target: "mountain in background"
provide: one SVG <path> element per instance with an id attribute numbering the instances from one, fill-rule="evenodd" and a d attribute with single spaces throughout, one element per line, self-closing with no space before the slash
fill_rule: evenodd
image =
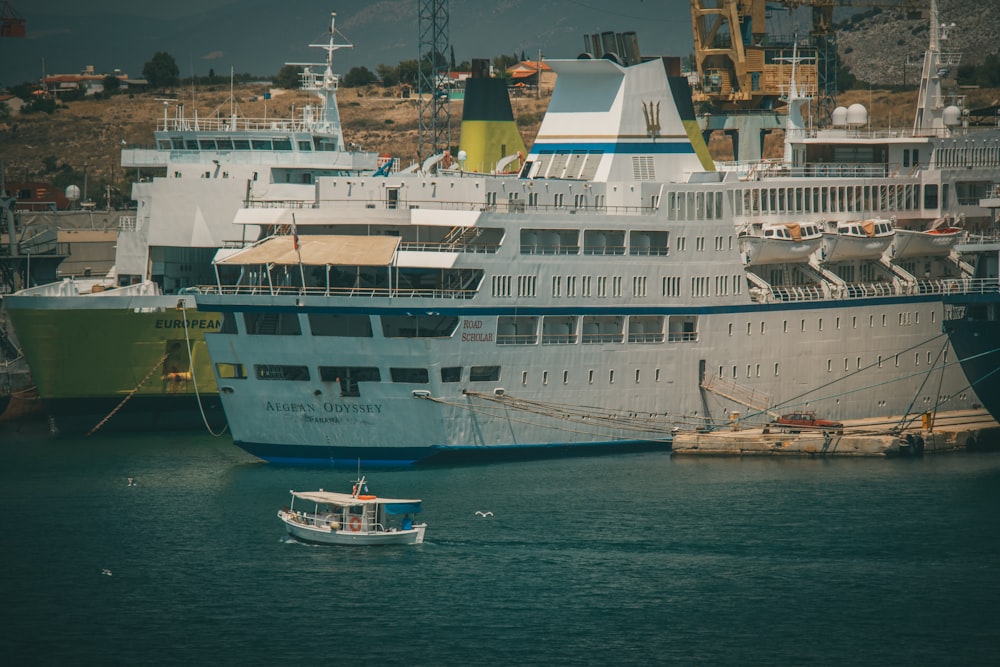
<path id="1" fill-rule="evenodd" d="M 843 30 L 838 34 L 839 48 L 842 61 L 858 79 L 876 85 L 915 85 L 919 79 L 924 53 L 928 46 L 930 22 L 927 16 L 908 17 L 904 12 L 865 12 L 865 18 L 852 22 L 850 29 Z M 1000 44 L 1000 4 L 978 0 L 938 0 L 939 23 L 945 24 L 948 38 L 941 43 L 941 49 L 961 54 L 961 64 L 980 64 L 989 55 L 998 53 Z"/>
<path id="2" fill-rule="evenodd" d="M 118 70 L 141 79 L 143 66 L 159 50 L 173 55 L 182 76 L 226 75 L 230 71 L 273 77 L 286 62 L 314 62 L 324 54 L 305 45 L 325 41 L 330 11 L 337 11 L 337 29 L 355 47 L 337 52 L 334 66 L 339 74 L 361 64 L 373 71 L 378 64 L 394 65 L 417 56 L 419 0 L 344 0 L 327 5 L 310 0 L 287 0 L 279 5 L 272 0 L 176 0 L 168 5 L 136 4 L 128 0 L 92 0 L 88 5 L 72 0 L 40 0 L 29 9 L 25 0 L 11 2 L 27 21 L 26 39 L 0 39 L 0 86 L 36 80 L 44 73 L 75 73 L 92 64 L 99 74 Z M 450 0 L 449 34 L 457 62 L 506 54 L 536 58 L 540 49 L 546 58 L 573 58 L 583 50 L 583 34 L 605 31 L 636 31 L 643 55 L 688 56 L 693 47 L 689 0 L 544 0 Z M 928 18 L 912 18 L 898 11 L 873 12 L 863 0 L 855 6 L 836 10 L 835 19 L 847 27 L 837 34 L 843 61 L 858 78 L 876 85 L 915 84 L 923 51 L 927 48 Z M 963 64 L 980 62 L 1000 45 L 1000 13 L 980 0 L 938 0 L 941 22 L 955 24 L 948 47 L 963 53 Z M 810 25 L 810 10 L 784 11 L 768 4 L 768 27 L 770 34 L 806 34 Z M 851 15 L 873 14 L 861 20 L 850 20 Z"/>
<path id="3" fill-rule="evenodd" d="M 235 0 L 221 7 L 218 2 L 206 2 L 204 11 L 177 18 L 154 18 L 122 13 L 96 12 L 110 3 L 98 3 L 93 14 L 46 13 L 43 1 L 30 11 L 22 0 L 12 2 L 27 22 L 27 38 L 0 40 L 0 86 L 40 79 L 44 65 L 45 74 L 75 73 L 92 64 L 99 74 L 119 69 L 133 78 L 141 78 L 143 66 L 158 51 L 168 52 L 177 61 L 181 77 L 208 75 L 210 68 L 220 77 L 232 71 L 269 77 L 275 75 L 286 62 L 316 62 L 324 53 L 305 44 L 325 41 L 331 11 L 337 11 L 337 29 L 355 48 L 337 51 L 334 68 L 343 75 L 353 66 L 365 66 L 373 71 L 378 64 L 394 65 L 418 57 L 418 0 L 353 1 L 325 4 L 287 0 L 279 5 L 271 0 Z M 583 34 L 609 30 L 637 32 L 644 54 L 687 56 L 693 47 L 688 0 L 624 0 L 610 9 L 601 7 L 601 0 L 576 1 L 564 0 L 450 0 L 449 34 L 457 62 L 511 53 L 535 59 L 540 49 L 546 58 L 575 58 L 583 49 Z"/>

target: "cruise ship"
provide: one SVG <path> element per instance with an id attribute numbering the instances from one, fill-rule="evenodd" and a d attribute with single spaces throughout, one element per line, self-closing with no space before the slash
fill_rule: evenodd
<path id="1" fill-rule="evenodd" d="M 235 100 L 207 115 L 189 112 L 181 103 L 167 101 L 155 131 L 155 147 L 124 147 L 121 160 L 124 169 L 161 169 L 164 175 L 134 183 L 131 196 L 138 204 L 135 216 L 122 217 L 112 274 L 99 279 L 76 278 L 24 289 L 3 299 L 55 430 L 66 433 L 106 430 L 223 429 L 225 420 L 203 335 L 221 326 L 220 314 L 196 311 L 190 287 L 213 280 L 212 259 L 220 247 L 239 246 L 275 231 L 248 227 L 234 231 L 231 220 L 250 196 L 282 199 L 312 196 L 317 178 L 359 175 L 376 171 L 378 156 L 344 144 L 336 97 L 338 79 L 332 68 L 334 51 L 350 45 L 335 42 L 335 15 L 329 20 L 329 40 L 311 45 L 326 52 L 323 62 L 301 66 L 301 88 L 317 95 L 319 102 L 300 108 L 290 117 L 251 118 L 241 114 Z"/>
<path id="2" fill-rule="evenodd" d="M 840 109 L 830 130 L 810 130 L 801 120 L 806 97 L 790 86 L 785 159 L 716 167 L 696 123 L 687 80 L 668 76 L 665 61 L 636 54 L 548 61 L 559 77 L 536 140 L 516 176 L 475 175 L 458 168 L 378 177 L 318 177 L 315 197 L 306 201 L 252 201 L 234 222 L 294 230 L 215 257 L 216 281 L 194 295 L 200 312 L 221 314 L 221 325 L 205 338 L 235 444 L 261 459 L 282 463 L 402 465 L 457 457 L 668 446 L 676 430 L 766 421 L 783 411 L 806 409 L 836 420 L 973 408 L 979 405 L 942 331 L 942 293 L 960 288 L 971 269 L 953 250 L 967 227 L 986 221 L 986 211 L 958 194 L 971 183 L 1000 179 L 1000 132 L 973 133 L 962 126 L 961 108 L 946 103 L 941 78 L 955 56 L 942 50 L 933 29 L 912 133 L 869 132 L 864 128 L 864 109 Z M 843 252 L 832 246 L 836 236 L 847 236 Z"/>
<path id="3" fill-rule="evenodd" d="M 975 269 L 971 276 L 964 280 L 960 288 L 944 294 L 945 315 L 944 329 L 968 379 L 984 406 L 996 420 L 1000 420 L 1000 235 L 995 221 L 990 234 L 970 236 L 960 247 L 964 257 Z M 991 210 L 996 221 L 996 212 L 1000 210 L 1000 183 L 996 183 L 992 190 L 985 192 L 980 205 Z"/>

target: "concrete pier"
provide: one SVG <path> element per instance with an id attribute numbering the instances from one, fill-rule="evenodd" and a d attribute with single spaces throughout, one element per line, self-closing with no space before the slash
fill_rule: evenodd
<path id="1" fill-rule="evenodd" d="M 986 444 L 1000 443 L 1000 426 L 986 411 L 954 411 L 938 413 L 932 420 L 918 418 L 902 430 L 896 426 L 903 418 L 893 418 L 846 421 L 843 430 L 809 431 L 771 424 L 764 428 L 719 430 L 710 432 L 676 433 L 673 440 L 672 450 L 676 455 L 725 456 L 811 456 L 876 457 L 917 455 L 981 449 Z"/>

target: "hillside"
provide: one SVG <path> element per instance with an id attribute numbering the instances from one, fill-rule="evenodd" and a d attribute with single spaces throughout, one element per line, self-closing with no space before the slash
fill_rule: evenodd
<path id="1" fill-rule="evenodd" d="M 62 187 L 67 179 L 83 188 L 84 165 L 87 173 L 88 193 L 93 198 L 109 183 L 126 191 L 134 175 L 123 175 L 120 165 L 121 142 L 133 146 L 152 145 L 156 122 L 163 117 L 163 101 L 156 93 L 130 96 L 121 95 L 105 100 L 90 99 L 70 102 L 51 115 L 40 113 L 14 116 L 6 123 L 0 123 L 0 156 L 8 181 L 54 181 Z M 390 153 L 406 165 L 417 159 L 418 110 L 416 98 L 400 99 L 378 88 L 340 90 L 340 105 L 345 141 L 361 144 L 362 149 Z M 316 102 L 316 97 L 297 91 L 272 91 L 272 100 L 263 101 L 264 85 L 241 87 L 234 91 L 236 105 L 243 116 L 255 118 L 288 117 L 292 110 Z M 186 91 L 182 98 L 190 116 L 196 108 L 200 117 L 230 113 L 230 96 L 228 87 L 217 86 Z M 532 143 L 548 100 L 514 97 L 512 105 L 526 144 Z M 452 102 L 453 144 L 458 145 L 462 111 L 462 102 Z"/>
<path id="2" fill-rule="evenodd" d="M 929 21 L 926 15 L 908 15 L 900 11 L 884 11 L 872 10 L 860 15 L 865 18 L 849 19 L 839 26 L 838 41 L 843 63 L 861 80 L 880 86 L 914 85 L 919 75 L 923 52 L 927 49 L 929 37 Z M 939 22 L 947 26 L 947 39 L 942 41 L 942 48 L 962 54 L 961 64 L 980 64 L 989 56 L 1000 53 L 1000 13 L 995 2 L 983 2 L 979 0 L 938 0 Z"/>

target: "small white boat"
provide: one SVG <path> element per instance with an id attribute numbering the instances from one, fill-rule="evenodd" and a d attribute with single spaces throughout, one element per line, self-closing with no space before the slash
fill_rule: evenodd
<path id="1" fill-rule="evenodd" d="M 944 225 L 921 231 L 897 228 L 892 245 L 891 255 L 894 260 L 911 257 L 926 256 L 940 256 L 950 254 L 953 247 L 963 236 L 964 230 L 959 227 Z"/>
<path id="2" fill-rule="evenodd" d="M 741 250 L 745 253 L 748 265 L 807 262 L 812 254 L 818 250 L 823 240 L 823 234 L 817 222 L 805 222 L 801 223 L 765 223 L 740 233 Z"/>
<path id="3" fill-rule="evenodd" d="M 835 223 L 835 228 L 823 233 L 823 243 L 821 251 L 821 261 L 829 263 L 860 259 L 877 260 L 893 242 L 895 231 L 891 220 L 877 218 L 867 220 L 839 221 Z"/>
<path id="4" fill-rule="evenodd" d="M 279 511 L 277 515 L 284 524 L 289 535 L 299 541 L 328 545 L 348 545 L 421 544 L 424 538 L 427 523 L 414 523 L 413 515 L 421 511 L 421 500 L 386 498 L 368 494 L 365 477 L 355 483 L 351 494 L 323 491 L 291 491 L 291 505 Z"/>

